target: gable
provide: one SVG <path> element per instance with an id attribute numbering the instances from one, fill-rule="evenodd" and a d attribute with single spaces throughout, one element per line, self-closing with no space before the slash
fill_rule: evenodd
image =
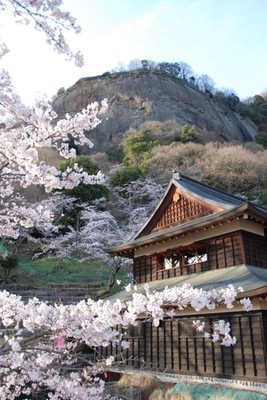
<path id="1" fill-rule="evenodd" d="M 160 217 L 151 230 L 152 231 L 160 230 L 160 229 L 168 227 L 175 224 L 180 224 L 187 221 L 210 214 L 213 212 L 211 208 L 192 200 L 187 196 L 179 194 L 178 190 L 176 190 L 173 195 L 171 199 L 168 203 L 164 211 Z"/>
<path id="2" fill-rule="evenodd" d="M 202 229 L 206 230 L 209 224 L 214 229 L 214 224 L 219 226 L 234 219 L 249 223 L 257 222 L 259 224 L 263 224 L 261 228 L 267 226 L 267 208 L 251 203 L 240 197 L 232 195 L 177 173 L 174 171 L 173 178 L 170 182 L 160 202 L 146 222 L 130 241 L 122 245 L 105 250 L 110 254 L 117 254 L 125 257 L 134 258 L 136 252 L 143 248 L 147 248 L 150 244 L 157 245 L 184 237 L 189 231 L 189 235 Z"/>
<path id="3" fill-rule="evenodd" d="M 198 200 L 187 194 L 183 194 L 177 187 L 173 187 L 165 198 L 165 200 L 155 214 L 140 236 L 146 235 L 157 231 L 165 229 L 171 226 L 181 224 L 185 222 L 205 216 L 211 214 L 215 211 L 213 207 Z"/>
<path id="4" fill-rule="evenodd" d="M 225 210 L 229 210 L 239 206 L 245 203 L 244 199 L 232 195 L 187 177 L 174 170 L 173 176 L 162 199 L 146 223 L 133 238 L 134 240 L 158 231 L 167 229 L 176 225 L 180 225 L 205 216 Z"/>

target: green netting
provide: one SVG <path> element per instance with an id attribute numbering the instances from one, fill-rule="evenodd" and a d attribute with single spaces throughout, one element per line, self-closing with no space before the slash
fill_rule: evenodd
<path id="1" fill-rule="evenodd" d="M 8 251 L 4 244 L 2 243 L 0 243 L 0 257 L 5 258 L 8 256 Z"/>
<path id="2" fill-rule="evenodd" d="M 267 400 L 267 394 L 258 393 L 251 391 L 235 389 L 218 389 L 213 387 L 209 385 L 198 385 L 178 383 L 172 388 L 172 392 L 177 393 L 189 394 L 193 400 L 214 400 L 218 399 L 223 400 Z"/>

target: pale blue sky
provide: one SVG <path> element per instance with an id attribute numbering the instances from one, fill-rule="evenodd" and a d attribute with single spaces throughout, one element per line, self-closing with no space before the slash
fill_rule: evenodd
<path id="1" fill-rule="evenodd" d="M 113 68 L 121 61 L 125 64 L 134 59 L 147 59 L 159 62 L 163 61 L 176 62 L 183 61 L 189 64 L 196 74 L 207 74 L 213 79 L 218 89 L 225 88 L 231 89 L 242 99 L 255 95 L 267 89 L 267 0 L 65 0 L 64 5 L 78 21 L 82 27 L 82 33 L 78 35 L 69 35 L 69 42 L 82 51 L 85 57 L 85 66 L 81 69 L 74 67 L 72 63 L 67 63 L 62 56 L 56 55 L 46 44 L 44 39 L 40 38 L 38 33 L 26 27 L 15 28 L 6 22 L 0 21 L 0 29 L 5 28 L 11 51 L 5 63 L 11 72 L 15 86 L 26 101 L 31 101 L 35 92 L 44 92 L 50 97 L 61 87 L 69 87 L 82 77 L 99 75 Z"/>

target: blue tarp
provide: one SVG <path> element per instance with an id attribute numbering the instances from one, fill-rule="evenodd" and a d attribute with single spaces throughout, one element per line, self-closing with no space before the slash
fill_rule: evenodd
<path id="1" fill-rule="evenodd" d="M 193 400 L 206 400 L 216 398 L 227 400 L 267 400 L 267 394 L 258 393 L 253 391 L 234 389 L 228 389 L 222 388 L 224 389 L 215 388 L 209 385 L 198 385 L 178 383 L 172 388 L 172 392 L 177 393 L 189 394 Z"/>

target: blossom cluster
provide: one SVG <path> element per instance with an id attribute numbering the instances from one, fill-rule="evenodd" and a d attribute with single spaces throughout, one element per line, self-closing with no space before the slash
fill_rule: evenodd
<path id="1" fill-rule="evenodd" d="M 1 382 L 0 393 L 0 398 L 12 400 L 18 395 L 23 394 L 29 395 L 43 390 L 47 392 L 47 398 L 55 400 L 64 399 L 105 399 L 104 384 L 98 376 L 98 372 L 103 370 L 103 364 L 107 369 L 118 360 L 119 353 L 123 354 L 130 346 L 129 342 L 125 339 L 118 327 L 126 328 L 130 325 L 137 325 L 141 314 L 144 320 L 151 319 L 156 327 L 165 316 L 174 317 L 176 309 L 182 310 L 190 307 L 198 311 L 205 308 L 212 309 L 223 303 L 229 308 L 233 306 L 237 292 L 231 285 L 225 289 L 209 291 L 194 288 L 188 284 L 181 287 L 166 287 L 162 292 L 152 291 L 147 284 L 143 287 L 134 287 L 131 300 L 125 301 L 117 300 L 113 302 L 106 300 L 94 301 L 90 299 L 84 300 L 75 305 L 49 304 L 34 298 L 24 303 L 21 298 L 6 291 L 0 292 L 0 378 Z M 230 325 L 223 320 L 219 320 L 213 327 L 213 332 L 208 335 L 202 322 L 194 321 L 194 327 L 215 342 L 220 341 L 222 345 L 228 346 L 235 343 L 235 338 L 230 337 Z M 86 355 L 79 352 L 79 346 L 84 345 L 96 351 L 99 346 L 107 346 L 111 344 L 116 346 L 117 354 L 94 365 Z M 247 299 L 243 304 L 248 311 L 251 305 Z"/>
<path id="2" fill-rule="evenodd" d="M 0 202 L 0 237 L 6 237 L 17 238 L 20 233 L 20 228 L 33 227 L 52 220 L 48 209 L 43 213 L 29 204 L 17 194 L 18 188 L 27 188 L 33 185 L 42 186 L 48 193 L 54 189 L 73 188 L 81 183 L 90 184 L 103 183 L 104 175 L 100 172 L 96 175 L 90 175 L 77 166 L 64 172 L 58 171 L 56 167 L 49 165 L 40 159 L 41 148 L 51 148 L 64 158 L 74 157 L 76 154 L 74 149 L 69 147 L 69 143 L 73 140 L 76 145 L 92 148 L 93 144 L 84 132 L 95 128 L 101 121 L 99 117 L 108 107 L 106 98 L 99 104 L 95 102 L 89 105 L 75 115 L 65 115 L 60 120 L 46 97 L 37 98 L 34 106 L 29 107 L 24 104 L 14 90 L 9 72 L 3 69 L 0 73 Z M 23 24 L 31 24 L 45 35 L 48 42 L 57 52 L 65 54 L 68 59 L 74 58 L 77 64 L 82 65 L 82 57 L 80 53 L 74 54 L 68 46 L 62 32 L 70 29 L 77 33 L 81 30 L 69 12 L 62 10 L 62 0 L 37 0 L 33 1 L 23 0 L 6 0 L 0 2 L 0 9 L 2 13 L 12 13 L 16 22 Z M 0 41 L 0 60 L 6 55 L 9 50 L 5 42 Z"/>
<path id="3" fill-rule="evenodd" d="M 95 175 L 90 175 L 76 165 L 72 168 L 62 172 L 40 160 L 39 155 L 39 149 L 48 147 L 58 152 L 63 157 L 67 158 L 75 156 L 75 151 L 69 148 L 68 142 L 72 136 L 76 144 L 85 145 L 92 147 L 92 142 L 86 136 L 84 131 L 93 129 L 101 122 L 98 116 L 108 108 L 107 100 L 103 100 L 101 104 L 94 103 L 74 116 L 66 115 L 65 119 L 56 120 L 57 116 L 48 101 L 42 100 L 33 107 L 27 107 L 23 105 L 18 97 L 14 94 L 8 73 L 1 71 L 0 76 L 0 181 L 0 193 L 1 197 L 0 206 L 0 236 L 17 237 L 19 233 L 20 221 L 23 226 L 34 226 L 40 219 L 50 221 L 49 211 L 42 213 L 25 202 L 16 192 L 18 187 L 26 188 L 32 185 L 42 186 L 48 192 L 57 189 L 65 188 L 70 189 L 82 183 L 89 184 L 102 184 L 105 178 L 101 172 Z"/>
<path id="4" fill-rule="evenodd" d="M 66 41 L 62 32 L 71 30 L 78 34 L 81 30 L 81 27 L 76 23 L 76 19 L 68 12 L 61 9 L 62 5 L 62 0 L 36 0 L 32 1 L 24 0 L 6 0 L 0 2 L 0 9 L 2 13 L 5 11 L 7 12 L 11 10 L 16 22 L 25 25 L 32 24 L 36 30 L 41 31 L 45 36 L 48 44 L 57 52 L 61 54 L 65 54 L 67 60 L 74 59 L 77 66 L 82 66 L 84 62 L 82 54 L 78 50 L 76 53 L 71 50 Z"/>

